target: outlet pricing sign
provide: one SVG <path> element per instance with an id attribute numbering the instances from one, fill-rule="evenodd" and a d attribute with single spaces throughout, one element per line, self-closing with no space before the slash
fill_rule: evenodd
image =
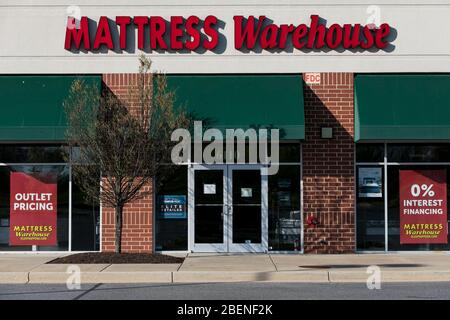
<path id="1" fill-rule="evenodd" d="M 400 244 L 447 244 L 448 240 L 447 213 L 447 193 L 446 170 L 400 170 L 400 195 L 399 199 L 400 203 Z"/>
<path id="2" fill-rule="evenodd" d="M 53 246 L 57 245 L 57 185 L 55 177 L 37 177 L 20 172 L 11 172 L 10 179 L 10 245 L 27 245 L 38 245 Z"/>

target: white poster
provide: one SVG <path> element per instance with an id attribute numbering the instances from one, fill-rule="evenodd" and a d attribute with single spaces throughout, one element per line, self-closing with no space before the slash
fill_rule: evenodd
<path id="1" fill-rule="evenodd" d="M 214 184 L 204 184 L 203 187 L 203 193 L 206 194 L 216 194 L 216 185 Z"/>
<path id="2" fill-rule="evenodd" d="M 241 188 L 241 197 L 246 198 L 251 198 L 252 196 L 252 188 Z"/>
<path id="3" fill-rule="evenodd" d="M 360 167 L 358 173 L 359 178 L 358 181 L 358 197 L 363 198 L 382 198 L 382 167 Z"/>

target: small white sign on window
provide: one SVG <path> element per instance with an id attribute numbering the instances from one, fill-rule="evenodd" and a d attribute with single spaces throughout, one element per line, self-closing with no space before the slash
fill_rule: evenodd
<path id="1" fill-rule="evenodd" d="M 246 198 L 252 197 L 252 188 L 241 188 L 241 197 Z"/>
<path id="2" fill-rule="evenodd" d="M 216 184 L 204 184 L 203 187 L 203 193 L 206 194 L 216 194 Z"/>

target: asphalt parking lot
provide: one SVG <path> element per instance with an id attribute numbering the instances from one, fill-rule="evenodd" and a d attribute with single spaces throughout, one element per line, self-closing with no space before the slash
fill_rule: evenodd
<path id="1" fill-rule="evenodd" d="M 404 283 L 391 283 L 381 284 L 381 289 L 375 289 L 369 290 L 364 284 L 334 283 L 277 283 L 246 282 L 240 283 L 151 284 L 82 284 L 80 290 L 69 290 L 64 284 L 24 284 L 16 285 L 0 284 L 0 300 L 8 300 L 12 299 L 29 300 L 35 299 L 42 300 L 111 300 L 115 299 L 144 300 L 264 300 L 304 300 L 319 299 L 323 300 L 336 299 L 388 300 L 399 299 L 450 299 L 450 282 Z"/>

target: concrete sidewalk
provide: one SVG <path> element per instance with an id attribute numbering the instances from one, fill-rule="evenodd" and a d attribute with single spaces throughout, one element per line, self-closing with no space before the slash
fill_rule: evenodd
<path id="1" fill-rule="evenodd" d="M 166 283 L 229 282 L 254 281 L 292 282 L 314 282 L 318 283 L 341 282 L 358 282 L 365 283 L 368 277 L 367 267 L 372 265 L 380 267 L 382 282 L 441 281 L 450 281 L 450 254 L 442 252 L 430 253 L 374 254 L 326 255 L 263 254 L 188 254 L 183 264 L 92 264 L 78 265 L 81 271 L 81 281 L 85 283 Z M 65 283 L 71 274 L 67 272 L 69 265 L 59 264 L 44 264 L 48 261 L 67 254 L 2 254 L 0 256 L 0 283 Z"/>

